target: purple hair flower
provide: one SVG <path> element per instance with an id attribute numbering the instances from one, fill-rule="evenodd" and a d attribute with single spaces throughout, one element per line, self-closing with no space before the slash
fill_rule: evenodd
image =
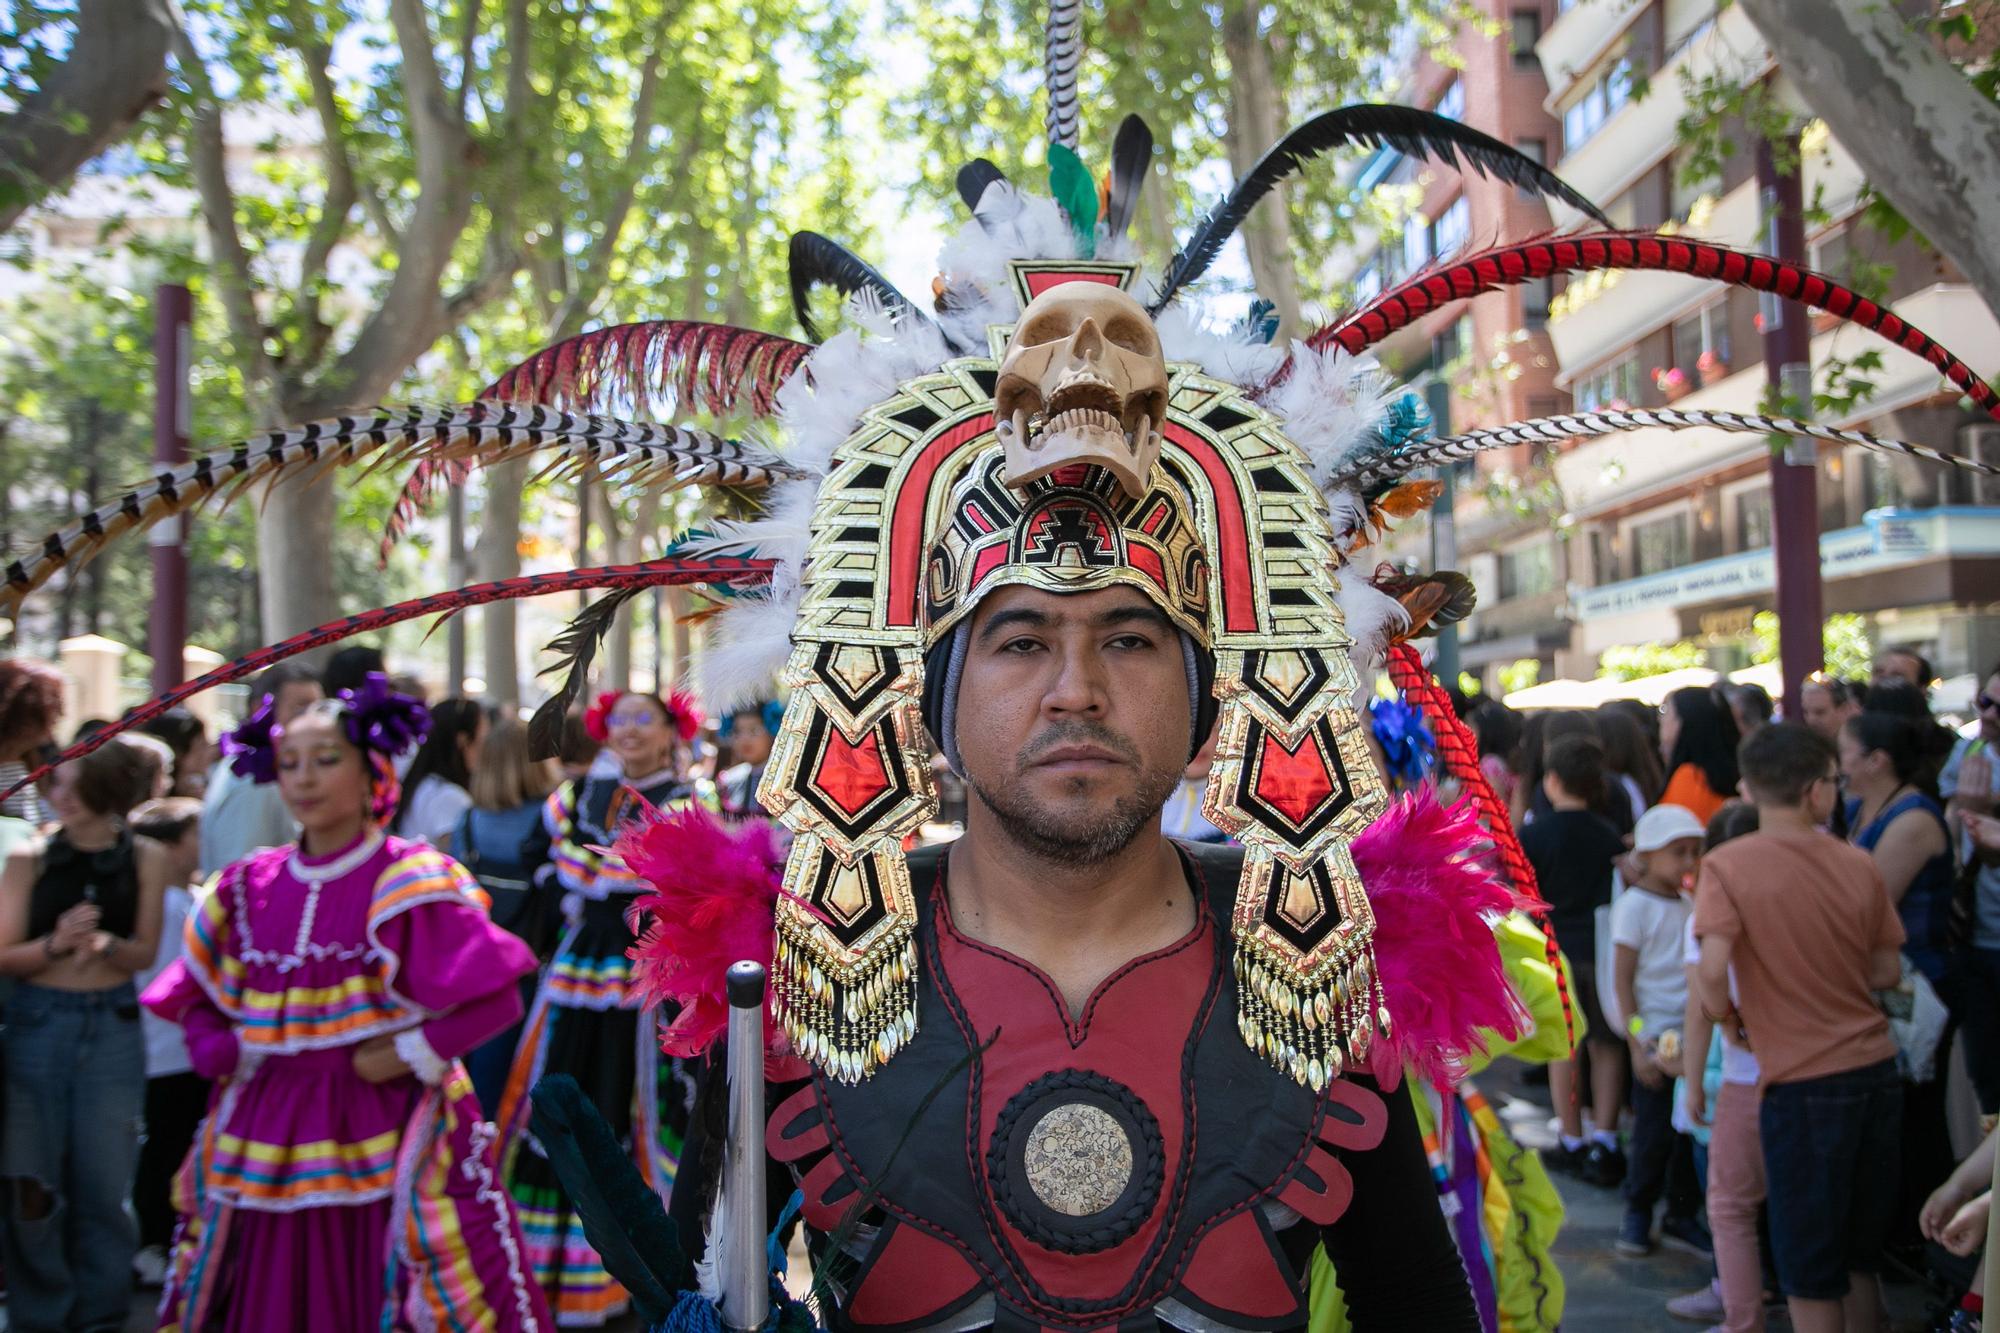
<path id="1" fill-rule="evenodd" d="M 431 720 L 428 711 L 420 700 L 391 690 L 386 674 L 369 672 L 359 690 L 341 690 L 343 726 L 348 737 L 357 747 L 393 758 L 415 747 L 430 732 Z"/>
<path id="2" fill-rule="evenodd" d="M 222 735 L 221 748 L 235 774 L 261 784 L 273 782 L 277 776 L 274 732 L 275 728 L 275 698 L 267 694 L 257 708 L 235 729 Z"/>

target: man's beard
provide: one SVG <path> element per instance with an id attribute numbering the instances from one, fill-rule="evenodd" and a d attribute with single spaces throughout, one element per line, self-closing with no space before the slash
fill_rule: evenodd
<path id="1" fill-rule="evenodd" d="M 1137 791 L 1117 799 L 1107 811 L 1067 816 L 1026 799 L 1022 785 L 1010 782 L 991 790 L 969 771 L 964 779 L 1010 839 L 1040 859 L 1069 866 L 1095 866 L 1126 850 L 1144 827 L 1157 816 L 1181 781 L 1181 768 L 1140 769 Z M 1074 722 L 1043 733 L 1022 755 L 1015 773 L 1030 765 L 1032 755 L 1066 744 L 1098 744 L 1137 764 L 1137 753 L 1130 743 L 1102 728 Z"/>

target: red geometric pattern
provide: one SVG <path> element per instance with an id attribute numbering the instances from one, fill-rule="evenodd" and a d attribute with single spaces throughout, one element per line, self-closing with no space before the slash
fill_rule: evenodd
<path id="1" fill-rule="evenodd" d="M 1303 825 L 1339 789 L 1329 770 L 1330 764 L 1314 732 L 1308 732 L 1296 750 L 1287 750 L 1275 736 L 1266 734 L 1263 744 L 1254 791 L 1262 801 L 1296 825 Z"/>
<path id="2" fill-rule="evenodd" d="M 828 727 L 825 749 L 813 774 L 813 786 L 852 818 L 857 816 L 892 785 L 879 749 L 878 734 L 872 729 L 859 744 L 849 742 L 837 727 Z"/>

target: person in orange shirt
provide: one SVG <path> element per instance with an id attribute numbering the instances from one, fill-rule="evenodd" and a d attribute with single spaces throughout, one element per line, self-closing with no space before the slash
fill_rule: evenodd
<path id="1" fill-rule="evenodd" d="M 1669 778 L 1659 803 L 1678 805 L 1691 811 L 1704 823 L 1737 794 L 1738 780 L 1736 753 L 1740 736 L 1729 704 L 1716 687 L 1687 687 L 1670 693 L 1661 707 L 1660 747 Z"/>

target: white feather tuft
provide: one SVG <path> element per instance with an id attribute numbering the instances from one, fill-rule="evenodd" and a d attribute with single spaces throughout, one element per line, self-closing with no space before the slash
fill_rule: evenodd
<path id="1" fill-rule="evenodd" d="M 1292 368 L 1288 378 L 1264 397 L 1262 406 L 1282 419 L 1284 434 L 1305 453 L 1312 481 L 1324 491 L 1329 478 L 1354 450 L 1368 442 L 1387 410 L 1390 397 L 1389 379 L 1372 356 L 1355 357 L 1338 347 L 1320 353 L 1297 341 L 1292 344 Z"/>
<path id="2" fill-rule="evenodd" d="M 1245 388 L 1261 384 L 1279 371 L 1284 361 L 1284 349 L 1269 344 L 1250 340 L 1243 332 L 1211 328 L 1183 303 L 1176 303 L 1160 313 L 1155 321 L 1165 358 L 1171 362 L 1192 362 L 1200 366 L 1206 375 Z"/>
<path id="3" fill-rule="evenodd" d="M 1373 587 L 1358 569 L 1350 567 L 1341 572 L 1335 599 L 1353 642 L 1350 652 L 1358 675 L 1367 680 L 1385 657 L 1391 635 L 1410 626 L 1408 613 L 1398 601 Z"/>

